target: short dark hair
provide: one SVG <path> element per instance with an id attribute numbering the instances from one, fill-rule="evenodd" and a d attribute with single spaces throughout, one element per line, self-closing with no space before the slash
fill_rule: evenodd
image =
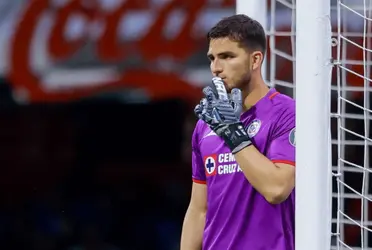
<path id="1" fill-rule="evenodd" d="M 248 49 L 259 50 L 265 55 L 266 49 L 266 37 L 265 32 L 261 24 L 257 21 L 251 18 L 246 15 L 241 14 L 237 14 L 222 19 L 213 27 L 210 30 L 207 34 L 208 41 L 215 39 L 227 37 L 244 45 L 247 46 Z"/>

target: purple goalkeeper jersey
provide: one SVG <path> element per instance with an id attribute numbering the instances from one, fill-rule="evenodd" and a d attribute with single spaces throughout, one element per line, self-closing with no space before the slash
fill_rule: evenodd
<path id="1" fill-rule="evenodd" d="M 293 191 L 287 200 L 277 205 L 269 204 L 262 195 L 256 191 L 248 181 L 224 141 L 211 130 L 205 122 L 199 120 L 194 131 L 192 141 L 192 177 L 194 182 L 207 185 L 207 197 L 208 207 L 203 238 L 203 250 L 294 250 L 294 238 L 295 196 Z M 255 147 L 270 160 L 276 163 L 287 163 L 295 166 L 295 100 L 279 93 L 274 89 L 270 89 L 267 95 L 249 110 L 242 114 L 241 118 Z"/>

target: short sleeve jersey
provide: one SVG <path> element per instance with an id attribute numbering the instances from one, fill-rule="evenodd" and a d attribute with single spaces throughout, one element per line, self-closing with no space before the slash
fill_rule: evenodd
<path id="1" fill-rule="evenodd" d="M 262 195 L 255 190 L 246 178 L 231 152 L 222 139 L 218 136 L 202 121 L 198 121 L 193 134 L 192 143 L 192 177 L 194 182 L 207 185 L 207 201 L 208 205 L 203 240 L 203 250 L 248 250 L 252 249 L 269 250 L 294 250 L 294 190 L 288 199 L 280 204 L 275 205 L 268 203 Z M 264 155 L 274 163 L 286 163 L 295 166 L 295 101 L 289 97 L 277 92 L 273 87 L 265 97 L 260 100 L 251 108 L 241 115 L 241 119 L 254 146 Z"/>

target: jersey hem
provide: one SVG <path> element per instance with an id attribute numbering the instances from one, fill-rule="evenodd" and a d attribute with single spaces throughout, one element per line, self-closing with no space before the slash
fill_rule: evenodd
<path id="1" fill-rule="evenodd" d="M 288 164 L 294 166 L 295 166 L 295 161 L 283 160 L 272 160 L 273 163 L 281 163 Z"/>

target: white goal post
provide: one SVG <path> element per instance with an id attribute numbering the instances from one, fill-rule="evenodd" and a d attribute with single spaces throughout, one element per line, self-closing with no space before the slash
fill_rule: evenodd
<path id="1" fill-rule="evenodd" d="M 295 19 L 291 21 L 295 23 L 295 34 L 288 34 L 295 39 L 295 48 L 292 54 L 294 70 L 293 82 L 295 87 L 293 93 L 296 98 L 296 218 L 295 229 L 296 249 L 303 250 L 329 250 L 331 243 L 331 225 L 332 213 L 331 209 L 332 189 L 332 163 L 330 159 L 331 153 L 330 121 L 331 77 L 332 67 L 331 42 L 332 36 L 330 14 L 330 0 L 296 0 L 296 7 L 292 6 L 292 11 L 295 11 Z M 273 33 L 277 20 L 273 20 L 274 16 L 269 14 L 276 9 L 267 10 L 267 0 L 236 0 L 237 7 L 236 12 L 248 15 L 261 22 L 266 29 L 270 43 L 271 61 L 277 52 L 273 51 L 276 41 Z M 283 5 L 290 5 L 293 1 L 275 0 Z M 270 71 L 270 79 L 274 78 L 272 69 Z M 275 86 L 276 82 L 269 83 Z M 263 72 L 264 77 L 267 73 Z"/>
<path id="2" fill-rule="evenodd" d="M 332 35 L 330 11 L 330 0 L 296 0 L 296 69 L 295 73 L 296 93 L 296 218 L 296 249 L 311 250 L 315 249 L 326 250 L 330 249 L 331 241 L 331 224 L 332 214 L 331 206 L 332 192 L 331 188 L 332 178 L 332 164 L 330 160 L 331 151 L 330 124 L 330 118 L 332 63 L 331 47 Z"/>

